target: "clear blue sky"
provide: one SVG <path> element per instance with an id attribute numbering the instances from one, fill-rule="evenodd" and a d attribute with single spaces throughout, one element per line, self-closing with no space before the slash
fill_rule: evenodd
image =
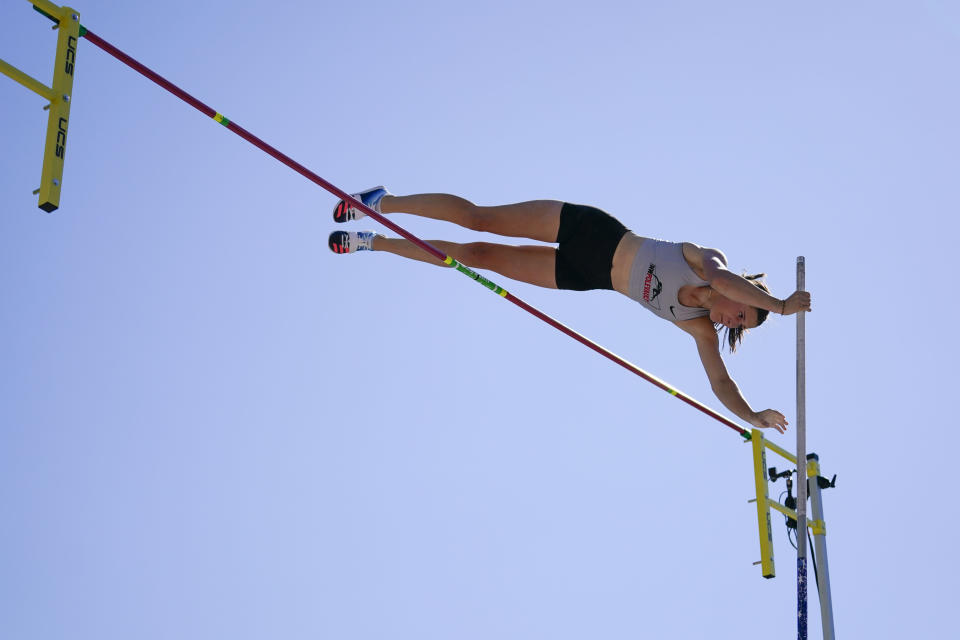
<path id="1" fill-rule="evenodd" d="M 50 216 L 35 208 L 45 122 L 42 99 L 4 77 L 0 88 L 0 638 L 91 638 L 786 638 L 795 633 L 794 554 L 776 517 L 777 579 L 761 579 L 749 447 L 729 431 L 457 274 L 383 254 L 335 256 L 325 248 L 335 199 L 89 44 L 80 42 L 61 209 Z M 681 2 L 293 3 L 163 2 L 78 1 L 82 24 L 336 184 L 352 191 L 383 183 L 396 193 L 446 190 L 485 204 L 550 197 L 601 206 L 639 233 L 722 248 L 734 270 L 763 271 L 780 298 L 793 288 L 795 257 L 804 254 L 815 309 L 808 319 L 808 442 L 839 486 L 825 495 L 837 632 L 849 638 L 943 637 L 954 626 L 957 517 L 954 510 L 957 358 L 954 238 L 958 207 L 960 9 L 954 2 Z M 511 292 L 712 406 L 717 407 L 689 337 L 615 293 L 549 291 L 494 278 Z M 779 408 L 794 422 L 794 321 L 777 317 L 749 335 L 728 366 L 754 408 Z M 0 4 L 0 57 L 49 83 L 55 39 L 48 22 L 20 0 Z M 395 220 L 424 238 L 476 239 L 479 234 L 399 215 Z M 811 601 L 811 637 L 819 637 L 819 608 Z M 774 439 L 792 448 L 794 431 Z"/>

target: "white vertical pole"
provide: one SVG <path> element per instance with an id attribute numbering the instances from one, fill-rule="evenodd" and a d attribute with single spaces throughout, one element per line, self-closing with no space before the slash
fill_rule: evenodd
<path id="1" fill-rule="evenodd" d="M 806 512 L 807 500 L 806 445 L 805 384 L 805 312 L 801 311 L 797 313 L 797 372 L 796 379 L 797 415 L 797 551 L 798 640 L 807 640 L 807 523 Z M 805 290 L 805 258 L 800 255 L 797 259 L 797 291 Z"/>
<path id="2" fill-rule="evenodd" d="M 813 537 L 813 547 L 815 567 L 819 577 L 818 588 L 820 599 L 820 608 L 823 633 L 823 640 L 835 640 L 831 589 L 830 584 L 826 542 L 824 533 L 815 533 Z M 823 523 L 825 519 L 822 502 L 822 491 L 819 485 L 819 476 L 814 478 L 809 492 L 811 505 L 811 514 L 815 522 Z M 816 454 L 810 454 L 810 459 L 816 461 L 817 469 L 819 474 L 819 460 Z"/>

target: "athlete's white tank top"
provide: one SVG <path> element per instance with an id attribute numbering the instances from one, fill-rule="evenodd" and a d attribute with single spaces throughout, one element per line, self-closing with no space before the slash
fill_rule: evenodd
<path id="1" fill-rule="evenodd" d="M 682 244 L 647 238 L 641 245 L 632 263 L 628 286 L 630 297 L 657 315 L 669 321 L 681 321 L 709 315 L 709 310 L 697 307 L 688 307 L 681 304 L 678 299 L 679 290 L 686 285 L 709 286 L 709 282 L 703 280 L 696 275 L 683 257 Z"/>

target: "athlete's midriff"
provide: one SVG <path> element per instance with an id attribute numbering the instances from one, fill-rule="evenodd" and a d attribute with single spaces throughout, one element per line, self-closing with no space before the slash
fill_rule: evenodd
<path id="1" fill-rule="evenodd" d="M 614 253 L 611 274 L 612 285 L 615 290 L 625 295 L 629 295 L 629 283 L 631 268 L 638 250 L 646 239 L 629 231 L 621 239 Z"/>

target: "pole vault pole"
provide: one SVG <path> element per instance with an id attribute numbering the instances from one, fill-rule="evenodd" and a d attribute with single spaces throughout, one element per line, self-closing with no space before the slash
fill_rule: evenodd
<path id="1" fill-rule="evenodd" d="M 805 406 L 805 312 L 801 310 L 797 315 L 797 353 L 796 384 L 797 418 L 796 454 L 797 464 L 797 595 L 798 616 L 798 640 L 807 640 L 807 519 L 806 515 L 807 495 L 806 419 Z M 800 255 L 797 259 L 797 291 L 805 290 L 805 258 Z"/>
<path id="2" fill-rule="evenodd" d="M 441 261 L 480 283 L 492 291 L 562 332 L 612 361 L 735 431 L 746 440 L 750 440 L 750 431 L 730 419 L 673 387 L 666 382 L 647 372 L 528 304 L 404 229 L 368 207 L 342 190 L 244 129 L 221 114 L 85 28 L 80 28 L 82 37 L 219 123 L 242 138 L 339 198 L 346 201 L 383 225 Z"/>

